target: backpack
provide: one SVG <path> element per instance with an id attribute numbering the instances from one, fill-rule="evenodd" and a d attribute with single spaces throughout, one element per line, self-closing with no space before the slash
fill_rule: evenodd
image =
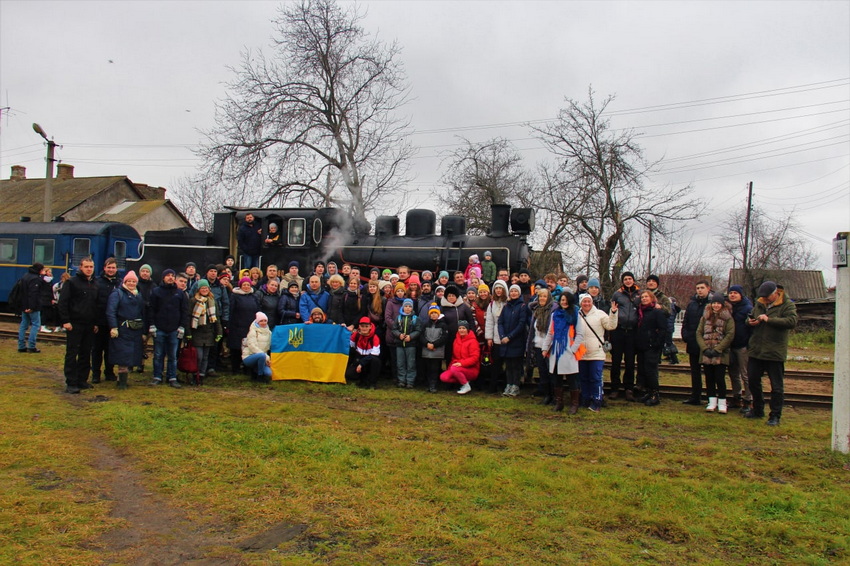
<path id="1" fill-rule="evenodd" d="M 7 301 L 9 311 L 17 315 L 21 314 L 22 310 L 24 295 L 25 292 L 23 282 L 23 277 L 15 283 L 10 292 Z"/>

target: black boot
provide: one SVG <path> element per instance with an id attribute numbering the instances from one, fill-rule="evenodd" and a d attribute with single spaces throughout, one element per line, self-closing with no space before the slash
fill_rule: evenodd
<path id="1" fill-rule="evenodd" d="M 545 392 L 541 401 L 540 404 L 545 406 L 550 405 L 554 403 L 554 399 L 553 388 L 549 385 L 545 385 Z"/>
<path id="2" fill-rule="evenodd" d="M 117 378 L 117 388 L 123 390 L 128 388 L 128 383 L 127 381 L 128 377 L 128 373 L 119 371 Z"/>
<path id="3" fill-rule="evenodd" d="M 553 410 L 558 412 L 563 411 L 564 407 L 564 390 L 563 386 L 556 386 L 554 389 L 554 400 L 555 402 Z"/>
<path id="4" fill-rule="evenodd" d="M 580 394 L 581 394 L 580 390 L 571 390 L 570 393 L 571 400 L 571 404 L 569 410 L 569 415 L 574 415 L 578 412 L 580 400 Z"/>

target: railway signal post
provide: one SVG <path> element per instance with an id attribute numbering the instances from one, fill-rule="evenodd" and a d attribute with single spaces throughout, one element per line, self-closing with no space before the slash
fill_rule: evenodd
<path id="1" fill-rule="evenodd" d="M 832 449 L 846 454 L 850 452 L 850 268 L 848 268 L 847 245 L 849 232 L 841 232 L 833 241 L 833 265 L 836 269 L 836 291 L 834 357 L 833 423 L 832 434 Z"/>

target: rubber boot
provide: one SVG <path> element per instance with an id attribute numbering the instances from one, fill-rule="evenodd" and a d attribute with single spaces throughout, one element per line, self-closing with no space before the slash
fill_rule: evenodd
<path id="1" fill-rule="evenodd" d="M 718 398 L 716 397 L 709 397 L 709 402 L 705 409 L 708 412 L 713 412 L 717 409 L 718 403 Z"/>
<path id="2" fill-rule="evenodd" d="M 128 381 L 127 383 L 128 376 L 128 372 L 119 372 L 117 378 L 117 388 L 123 390 L 128 388 Z"/>
<path id="3" fill-rule="evenodd" d="M 564 407 L 564 390 L 563 386 L 557 386 L 554 388 L 554 392 L 555 404 L 553 410 L 558 412 L 563 411 Z"/>
<path id="4" fill-rule="evenodd" d="M 571 404 L 569 410 L 569 415 L 574 415 L 578 412 L 580 401 L 580 394 L 581 394 L 580 390 L 571 390 L 570 392 Z"/>
<path id="5" fill-rule="evenodd" d="M 720 414 L 727 414 L 727 401 L 724 397 L 724 399 L 718 399 L 718 403 L 717 412 Z"/>

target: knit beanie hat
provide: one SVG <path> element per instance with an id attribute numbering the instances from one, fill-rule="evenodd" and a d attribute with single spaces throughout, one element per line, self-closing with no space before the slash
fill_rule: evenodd
<path id="1" fill-rule="evenodd" d="M 413 284 L 421 285 L 420 279 L 419 276 L 415 273 L 413 273 L 408 279 L 408 285 Z"/>
<path id="2" fill-rule="evenodd" d="M 739 293 L 743 298 L 744 295 L 744 291 L 742 286 L 740 285 L 733 285 L 729 288 L 728 292 L 735 292 Z"/>
<path id="3" fill-rule="evenodd" d="M 393 291 L 394 293 L 398 291 L 400 289 L 406 292 L 406 287 L 403 283 L 399 282 L 394 285 Z"/>
<path id="4" fill-rule="evenodd" d="M 588 288 L 591 287 L 601 288 L 598 278 L 590 278 L 588 282 Z"/>
<path id="5" fill-rule="evenodd" d="M 438 304 L 436 303 L 431 303 L 428 310 L 428 314 L 429 316 L 434 313 L 441 314 L 441 310 Z"/>
<path id="6" fill-rule="evenodd" d="M 386 268 L 381 273 L 381 275 L 391 275 L 392 273 L 392 271 L 390 269 Z"/>
<path id="7" fill-rule="evenodd" d="M 470 329 L 470 324 L 468 321 L 464 320 L 459 320 L 457 324 L 459 329 L 460 328 L 463 327 L 467 329 Z"/>
<path id="8" fill-rule="evenodd" d="M 655 283 L 660 284 L 660 280 L 658 276 L 653 274 L 650 274 L 646 279 L 647 282 L 651 280 L 657 282 Z"/>
<path id="9" fill-rule="evenodd" d="M 127 282 L 129 280 L 133 280 L 138 281 L 138 278 L 135 272 L 131 270 L 125 274 L 124 279 L 123 277 L 123 282 Z"/>
<path id="10" fill-rule="evenodd" d="M 580 274 L 575 278 L 576 285 L 579 285 L 584 282 L 589 281 L 589 280 L 588 276 L 584 274 Z"/>
<path id="11" fill-rule="evenodd" d="M 252 284 L 252 280 L 248 277 L 242 277 L 239 281 L 238 283 L 240 287 L 245 283 L 247 283 Z"/>
<path id="12" fill-rule="evenodd" d="M 148 272 L 152 273 L 153 270 L 149 264 L 143 264 L 140 268 L 140 272 L 144 270 L 148 270 Z"/>
<path id="13" fill-rule="evenodd" d="M 626 271 L 622 273 L 621 278 L 621 283 L 625 278 L 626 277 L 632 277 L 632 279 L 634 279 L 634 275 L 633 273 L 629 271 Z"/>
<path id="14" fill-rule="evenodd" d="M 581 303 L 586 299 L 591 301 L 592 303 L 593 299 L 592 296 L 586 293 L 584 293 L 579 296 L 579 303 Z"/>
<path id="15" fill-rule="evenodd" d="M 208 280 L 204 279 L 200 279 L 197 285 L 198 290 L 199 290 L 204 287 L 210 287 Z"/>
<path id="16" fill-rule="evenodd" d="M 482 283 L 478 286 L 477 290 L 479 293 L 483 290 L 488 292 L 489 294 L 490 290 L 490 289 L 486 284 Z"/>
<path id="17" fill-rule="evenodd" d="M 414 306 L 412 299 L 408 299 L 410 298 L 406 299 L 405 299 L 402 304 L 402 308 L 403 308 L 409 305 L 412 309 Z"/>
<path id="18" fill-rule="evenodd" d="M 473 254 L 469 256 L 469 262 L 475 264 L 480 263 L 479 261 L 479 257 L 477 254 Z"/>
<path id="19" fill-rule="evenodd" d="M 168 275 L 176 276 L 176 272 L 172 269 L 165 269 L 162 273 L 162 277 L 163 279 Z"/>
<path id="20" fill-rule="evenodd" d="M 487 258 L 491 258 L 492 256 L 492 252 L 488 250 L 489 251 L 485 251 L 484 254 L 485 259 Z"/>
<path id="21" fill-rule="evenodd" d="M 261 321 L 268 321 L 268 318 L 266 314 L 260 311 L 255 314 L 255 323 L 259 323 Z"/>
<path id="22" fill-rule="evenodd" d="M 439 279 L 444 277 L 448 279 L 449 277 L 449 275 L 447 271 L 440 271 L 438 276 L 438 280 Z"/>

